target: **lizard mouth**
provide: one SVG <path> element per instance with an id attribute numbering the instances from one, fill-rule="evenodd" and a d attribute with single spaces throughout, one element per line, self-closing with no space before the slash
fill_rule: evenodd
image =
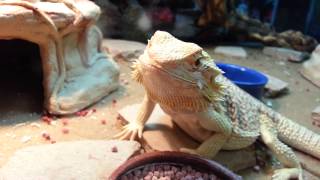
<path id="1" fill-rule="evenodd" d="M 197 70 L 198 73 L 201 74 L 201 78 L 197 78 L 197 84 L 204 96 L 212 102 L 216 101 L 217 100 L 222 100 L 222 98 L 224 86 L 217 81 L 217 77 L 222 74 L 224 73 L 221 69 L 217 67 L 213 60 L 208 56 L 205 55 L 196 60 Z"/>
<path id="2" fill-rule="evenodd" d="M 213 83 L 215 82 L 215 78 L 219 75 L 225 73 L 219 68 L 218 68 L 212 59 L 202 58 L 200 58 L 196 60 L 196 64 L 198 64 L 197 67 L 198 65 L 197 71 L 201 73 L 207 81 L 209 83 Z"/>

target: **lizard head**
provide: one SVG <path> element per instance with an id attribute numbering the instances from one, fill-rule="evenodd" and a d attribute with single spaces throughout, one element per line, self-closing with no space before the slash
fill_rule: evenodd
<path id="1" fill-rule="evenodd" d="M 161 31 L 157 31 L 148 42 L 147 47 L 143 55 L 139 59 L 142 63 L 154 66 L 163 71 L 167 73 L 172 77 L 180 80 L 179 83 L 191 83 L 195 85 L 210 102 L 217 100 L 220 96 L 222 92 L 222 85 L 216 82 L 216 77 L 222 73 L 222 72 L 215 64 L 212 58 L 200 47 L 196 44 L 182 41 L 174 37 L 170 34 L 166 32 Z"/>

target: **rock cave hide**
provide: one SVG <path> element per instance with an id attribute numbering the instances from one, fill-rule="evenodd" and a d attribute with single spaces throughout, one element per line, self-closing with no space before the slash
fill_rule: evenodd
<path id="1" fill-rule="evenodd" d="M 100 8 L 92 2 L 87 0 L 81 0 L 54 2 L 39 2 L 5 0 L 0 2 L 0 39 L 5 40 L 9 40 L 20 39 L 34 43 L 39 46 L 43 75 L 44 103 L 44 107 L 50 114 L 68 114 L 76 112 L 92 104 L 116 89 L 118 86 L 119 72 L 119 68 L 116 63 L 101 50 L 102 35 L 99 29 L 94 25 L 100 14 Z"/>

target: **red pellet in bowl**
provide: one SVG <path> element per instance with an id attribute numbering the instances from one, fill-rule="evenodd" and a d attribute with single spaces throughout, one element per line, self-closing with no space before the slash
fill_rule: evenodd
<path id="1" fill-rule="evenodd" d="M 139 179 L 148 180 L 219 180 L 219 178 L 215 175 L 211 173 L 207 173 L 199 171 L 195 169 L 190 166 L 186 165 L 170 163 L 159 163 L 155 164 L 150 164 L 133 169 L 121 176 L 120 180 L 141 180 Z"/>

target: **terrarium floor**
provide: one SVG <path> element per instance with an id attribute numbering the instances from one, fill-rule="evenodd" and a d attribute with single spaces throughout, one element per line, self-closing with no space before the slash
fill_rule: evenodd
<path id="1" fill-rule="evenodd" d="M 4 113 L 0 109 L 0 168 L 16 150 L 28 146 L 40 144 L 47 144 L 54 141 L 58 142 L 65 141 L 93 139 L 111 139 L 113 135 L 119 131 L 117 120 L 117 111 L 127 105 L 138 103 L 142 100 L 144 93 L 143 88 L 138 84 L 130 80 L 130 63 L 122 61 L 118 63 L 121 69 L 121 85 L 119 89 L 91 107 L 87 109 L 89 114 L 83 117 L 78 115 L 74 115 L 56 118 L 49 126 L 46 122 L 42 122 L 40 112 L 33 112 L 36 108 L 29 108 L 35 104 L 27 94 L 13 97 L 12 101 L 17 101 L 14 107 L 7 107 L 7 101 L 0 101 L 0 108 L 10 109 L 10 112 Z M 233 63 L 251 67 L 279 78 L 289 83 L 290 90 L 290 94 L 274 99 L 274 103 L 278 111 L 287 116 L 298 121 L 301 124 L 320 134 L 320 128 L 312 125 L 311 112 L 316 106 L 320 104 L 320 89 L 304 79 L 298 72 L 298 68 L 302 65 L 288 62 L 280 63 L 282 61 L 269 58 L 262 54 L 260 50 L 247 49 L 248 55 L 247 59 L 228 58 L 221 56 L 213 55 L 213 47 L 206 48 L 213 57 L 224 62 Z M 248 179 L 256 178 L 263 179 L 268 177 L 267 175 L 255 173 L 251 170 L 243 173 Z M 46 132 L 51 136 L 51 141 L 49 141 L 42 137 L 42 132 Z M 69 123 L 63 126 L 63 119 Z M 92 112 L 95 108 L 96 112 Z M 68 128 L 68 132 L 64 129 Z"/>

